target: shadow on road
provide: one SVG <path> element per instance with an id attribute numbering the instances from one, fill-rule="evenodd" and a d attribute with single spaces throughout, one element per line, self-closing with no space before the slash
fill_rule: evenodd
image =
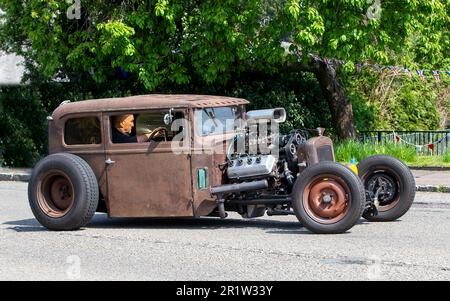
<path id="1" fill-rule="evenodd" d="M 5 225 L 12 225 L 12 227 L 8 227 L 8 229 L 13 230 L 17 232 L 35 232 L 48 231 L 44 227 L 40 225 L 38 221 L 35 219 L 25 219 L 23 220 L 11 221 L 3 223 Z"/>
<path id="2" fill-rule="evenodd" d="M 207 217 L 193 218 L 108 218 L 106 214 L 96 214 L 90 223 L 82 230 L 95 229 L 185 229 L 200 230 L 248 228 L 258 228 L 263 230 L 270 234 L 314 234 L 305 228 L 297 221 L 285 221 L 266 219 L 261 218 L 257 219 L 241 219 L 231 218 L 223 219 Z M 49 231 L 41 225 L 36 219 L 25 219 L 6 222 L 3 224 L 13 226 L 8 228 L 17 232 L 32 232 Z M 366 225 L 370 223 L 361 218 L 356 225 Z"/>
<path id="3" fill-rule="evenodd" d="M 262 219 L 256 219 L 250 220 L 230 218 L 226 219 L 212 218 L 205 217 L 197 218 L 109 218 L 104 214 L 96 214 L 92 220 L 84 229 L 184 229 L 201 230 L 243 228 L 259 228 L 263 230 L 270 230 L 266 233 L 281 234 L 285 233 L 288 234 L 311 234 L 308 230 L 302 227 L 300 223 L 296 221 L 282 221 Z M 24 219 L 5 222 L 4 225 L 10 225 L 9 229 L 19 232 L 30 232 L 49 231 L 41 225 L 36 219 Z"/>
<path id="4" fill-rule="evenodd" d="M 276 233 L 293 232 L 306 234 L 311 232 L 302 227 L 300 223 L 296 221 L 284 221 L 264 219 L 251 219 L 251 220 L 231 218 L 223 219 L 207 217 L 193 218 L 107 218 L 106 215 L 96 215 L 92 221 L 87 227 L 90 228 L 108 229 L 115 228 L 140 229 L 186 229 L 201 230 L 222 229 L 245 228 L 258 228 Z"/>

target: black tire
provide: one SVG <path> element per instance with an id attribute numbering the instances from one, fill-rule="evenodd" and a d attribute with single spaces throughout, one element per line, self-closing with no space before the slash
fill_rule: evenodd
<path id="1" fill-rule="evenodd" d="M 72 154 L 64 153 L 57 153 L 48 156 L 37 163 L 33 170 L 28 187 L 28 196 L 31 209 L 37 220 L 46 228 L 52 230 L 66 231 L 79 229 L 84 226 L 92 219 L 98 205 L 99 197 L 98 183 L 92 170 L 88 164 L 81 158 Z"/>
<path id="2" fill-rule="evenodd" d="M 395 186 L 395 194 L 392 194 L 386 198 L 386 203 L 380 202 L 380 205 L 385 205 L 378 208 L 378 214 L 375 216 L 371 216 L 367 211 L 363 213 L 363 217 L 370 221 L 393 221 L 404 215 L 409 209 L 414 201 L 416 188 L 413 174 L 407 166 L 401 161 L 393 157 L 385 155 L 375 155 L 367 158 L 358 164 L 359 175 L 366 190 L 370 190 L 371 185 L 376 177 L 381 177 L 386 179 Z"/>
<path id="3" fill-rule="evenodd" d="M 364 209 L 365 201 L 364 189 L 359 177 L 345 166 L 334 162 L 321 162 L 306 168 L 299 176 L 294 186 L 292 196 L 292 205 L 295 213 L 301 224 L 314 233 L 323 234 L 331 234 L 344 233 L 356 224 L 356 222 L 360 219 Z M 343 211 L 336 216 L 326 216 L 336 214 L 343 205 Z M 327 204 L 325 197 L 331 196 Z M 317 199 L 319 202 L 312 201 Z"/>

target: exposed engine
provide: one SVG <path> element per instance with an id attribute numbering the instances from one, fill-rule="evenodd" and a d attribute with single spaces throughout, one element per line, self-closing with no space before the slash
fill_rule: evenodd
<path id="1" fill-rule="evenodd" d="M 286 135 L 279 135 L 275 133 L 270 133 L 266 136 L 260 137 L 248 130 L 245 136 L 246 140 L 245 152 L 227 154 L 227 160 L 224 171 L 228 179 L 228 184 L 212 188 L 211 192 L 217 196 L 219 201 L 219 211 L 221 216 L 225 215 L 225 204 L 245 217 L 255 217 L 264 215 L 267 211 L 268 215 L 281 215 L 292 214 L 289 197 L 297 177 L 307 165 L 326 160 L 334 160 L 331 140 L 319 132 L 317 137 L 309 139 L 306 131 L 298 130 L 292 130 Z M 275 109 L 258 112 L 248 112 L 247 115 L 255 120 L 272 118 L 282 123 L 285 119 L 285 113 L 283 109 Z M 252 145 L 259 145 L 262 141 L 271 150 L 278 148 L 278 152 L 252 154 L 249 150 Z M 250 129 L 253 122 L 249 122 Z M 226 204 L 222 200 L 227 200 Z"/>
<path id="2" fill-rule="evenodd" d="M 228 165 L 227 172 L 228 179 L 239 180 L 252 179 L 274 175 L 274 171 L 277 161 L 276 157 L 272 155 L 258 155 L 256 156 L 241 156 L 234 159 L 229 160 Z"/>
<path id="3" fill-rule="evenodd" d="M 298 156 L 298 151 L 303 144 L 307 142 L 307 134 L 299 130 L 292 130 L 289 134 L 280 136 L 269 136 L 268 139 L 271 142 L 278 140 L 276 145 L 279 149 L 278 154 L 271 154 L 267 155 L 261 154 L 252 155 L 246 154 L 233 154 L 228 161 L 226 172 L 228 179 L 233 182 L 254 180 L 264 178 L 270 178 L 274 180 L 273 182 L 280 186 L 283 181 L 289 189 L 291 187 L 299 170 L 299 165 L 306 165 L 303 161 L 299 163 Z M 253 142 L 249 140 L 249 145 Z"/>

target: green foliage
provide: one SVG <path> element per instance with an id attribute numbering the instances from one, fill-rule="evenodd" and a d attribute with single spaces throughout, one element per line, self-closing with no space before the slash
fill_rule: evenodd
<path id="1" fill-rule="evenodd" d="M 287 112 L 287 118 L 286 122 L 280 125 L 280 130 L 285 133 L 294 128 L 314 128 L 321 126 L 330 129 L 327 133 L 332 133 L 332 127 L 330 113 L 326 101 L 321 94 L 320 87 L 311 74 L 306 73 L 292 74 L 258 80 L 251 80 L 235 82 L 233 88 L 225 92 L 228 96 L 241 97 L 247 99 L 252 103 L 247 108 L 247 110 L 281 107 L 285 108 Z"/>
<path id="2" fill-rule="evenodd" d="M 448 192 L 447 189 L 447 187 L 445 186 L 439 185 L 437 188 L 437 192 L 444 193 Z"/>
<path id="3" fill-rule="evenodd" d="M 449 148 L 445 154 L 444 152 L 443 158 L 443 162 L 446 163 L 450 163 L 450 150 Z"/>
<path id="4" fill-rule="evenodd" d="M 445 155 L 434 155 L 432 156 L 417 156 L 415 160 L 410 162 L 406 162 L 407 164 L 411 166 L 426 167 L 450 167 L 450 162 L 446 162 L 445 157 Z"/>
<path id="5" fill-rule="evenodd" d="M 388 63 L 392 58 L 392 53 L 401 53 L 406 43 L 410 43 L 412 61 L 424 60 L 432 64 L 447 64 L 449 51 L 448 30 L 450 6 L 446 0 L 424 1 L 382 1 L 380 14 L 369 15 L 377 1 L 359 0 L 284 1 L 256 0 L 243 1 L 235 0 L 218 1 L 169 0 L 147 1 L 141 0 L 119 1 L 91 0 L 81 1 L 82 13 L 80 20 L 68 20 L 66 13 L 72 1 L 40 0 L 21 1 L 1 0 L 0 7 L 5 13 L 4 21 L 0 26 L 0 49 L 23 55 L 27 63 L 27 69 L 31 78 L 49 79 L 59 73 L 72 79 L 79 71 L 99 83 L 107 82 L 114 78 L 114 70 L 119 67 L 132 74 L 129 80 L 136 80 L 150 92 L 169 84 L 186 84 L 200 81 L 207 84 L 224 85 L 242 72 L 256 70 L 268 73 L 282 72 L 288 63 L 301 61 L 307 64 L 310 58 L 306 53 L 347 60 L 344 70 L 348 72 L 354 70 L 353 62 L 371 60 L 381 63 Z M 289 56 L 281 45 L 281 41 L 291 42 Z"/>
<path id="6" fill-rule="evenodd" d="M 414 162 L 417 156 L 415 148 L 402 144 L 392 142 L 384 144 L 361 143 L 354 140 L 347 140 L 336 144 L 335 149 L 335 154 L 337 162 L 349 162 L 354 157 L 359 163 L 365 158 L 372 155 L 381 154 L 390 155 L 399 159 L 406 162 Z"/>
<path id="7" fill-rule="evenodd" d="M 15 166 L 28 166 L 34 163 L 46 149 L 46 133 L 44 121 L 46 114 L 45 110 L 40 102 L 40 98 L 36 91 L 27 90 L 25 91 L 15 91 L 9 87 L 0 89 L 0 102 L 3 108 L 0 112 L 0 165 Z"/>
<path id="8" fill-rule="evenodd" d="M 429 75 L 427 81 L 423 82 L 416 77 L 412 79 L 405 75 L 394 77 L 391 70 L 380 73 L 369 71 L 351 76 L 345 80 L 347 94 L 352 101 L 356 125 L 360 131 L 369 130 L 434 130 L 446 128 L 449 122 L 448 116 L 450 101 L 450 78 L 445 75 L 441 76 L 441 83 L 436 83 L 433 77 Z"/>

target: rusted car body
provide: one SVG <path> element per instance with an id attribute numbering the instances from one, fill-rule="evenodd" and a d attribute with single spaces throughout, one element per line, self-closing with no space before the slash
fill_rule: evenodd
<path id="1" fill-rule="evenodd" d="M 63 167 L 65 160 L 85 166 L 81 170 L 92 170 L 99 194 L 91 194 L 88 198 L 97 199 L 95 211 L 107 212 L 110 217 L 188 217 L 215 216 L 226 217 L 226 211 L 236 211 L 245 217 L 257 217 L 264 214 L 277 215 L 295 214 L 311 230 L 318 233 L 339 233 L 348 230 L 365 211 L 367 217 L 375 217 L 384 207 L 376 202 L 383 191 L 392 189 L 384 195 L 396 194 L 386 206 L 391 206 L 400 200 L 401 190 L 408 190 L 407 203 L 414 195 L 397 178 L 388 183 L 382 182 L 395 176 L 404 177 L 404 170 L 400 172 L 391 171 L 380 180 L 380 168 L 369 168 L 362 176 L 367 180 L 375 173 L 379 175 L 372 183 L 364 183 L 366 191 L 356 175 L 349 174 L 335 162 L 332 142 L 319 131 L 315 137 L 309 139 L 298 132 L 282 137 L 286 142 L 279 147 L 284 154 L 295 158 L 279 160 L 270 164 L 270 174 L 255 173 L 254 168 L 249 175 L 233 175 L 260 162 L 256 161 L 272 160 L 272 156 L 240 154 L 229 155 L 225 141 L 233 141 L 236 132 L 225 132 L 219 136 L 214 134 L 202 135 L 201 125 L 197 120 L 203 109 L 232 108 L 239 118 L 256 120 L 268 112 L 259 111 L 245 112 L 245 106 L 249 103 L 246 99 L 203 95 L 144 95 L 121 98 L 103 99 L 63 103 L 49 117 L 49 157 L 35 167 L 29 187 L 29 198 L 33 211 L 40 222 L 52 230 L 72 230 L 84 225 L 91 218 L 84 215 L 83 220 L 67 224 L 56 224 L 60 220 L 72 218 L 71 211 L 82 210 L 78 202 L 84 202 L 76 195 L 86 193 L 73 178 L 70 170 L 66 171 L 50 162 L 53 155 Z M 172 141 L 162 140 L 137 143 L 112 143 L 112 117 L 124 114 L 145 115 L 149 121 L 169 113 L 177 116 L 182 116 L 191 126 L 183 130 L 188 131 L 187 140 L 174 154 Z M 303 186 L 297 182 L 320 162 L 323 166 L 321 171 L 311 174 Z M 333 225 L 345 219 L 351 210 L 354 217 L 345 226 L 337 228 Z M 326 173 L 327 164 L 339 171 Z M 309 215 L 318 227 L 308 226 Z M 89 127 L 79 127 L 79 121 L 90 123 Z M 370 193 L 366 190 L 369 184 L 373 186 Z M 268 111 L 283 114 L 284 110 Z M 67 157 L 56 158 L 57 154 L 63 154 Z M 208 142 L 198 145 L 197 140 Z"/>
<path id="2" fill-rule="evenodd" d="M 82 157 L 92 168 L 98 181 L 101 194 L 105 202 L 110 217 L 150 217 L 195 216 L 208 215 L 215 208 L 216 204 L 208 189 L 198 189 L 196 178 L 192 176 L 198 168 L 206 168 L 209 172 L 210 186 L 222 185 L 222 172 L 215 167 L 225 161 L 225 155 L 211 154 L 202 149 L 202 154 L 196 155 L 195 144 L 190 150 L 192 154 L 173 154 L 170 142 L 112 144 L 110 116 L 118 114 L 132 113 L 136 114 L 153 110 L 160 110 L 164 112 L 171 108 L 184 112 L 188 120 L 193 120 L 193 109 L 206 107 L 241 106 L 249 103 L 243 99 L 212 96 L 178 95 L 174 96 L 162 95 L 150 95 L 129 97 L 121 99 L 103 99 L 69 103 L 61 106 L 54 111 L 49 126 L 49 154 L 67 152 Z M 95 117 L 101 120 L 102 143 L 89 145 L 67 145 L 64 140 L 64 128 L 67 120 L 74 118 L 89 116 Z M 107 159 L 115 162 L 110 164 L 104 164 Z M 192 127 L 192 135 L 196 135 L 196 131 Z"/>

